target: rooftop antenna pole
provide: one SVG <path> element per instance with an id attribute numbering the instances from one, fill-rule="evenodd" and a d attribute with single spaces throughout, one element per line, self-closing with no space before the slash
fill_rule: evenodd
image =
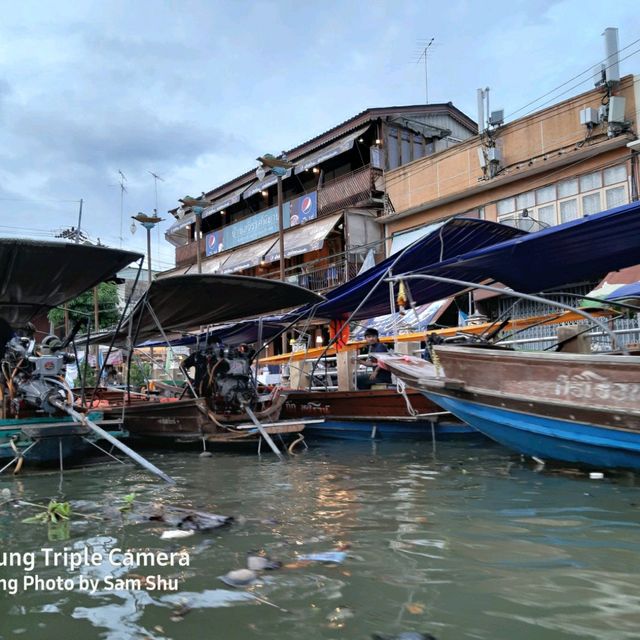
<path id="1" fill-rule="evenodd" d="M 127 190 L 124 184 L 127 180 L 125 175 L 121 170 L 117 170 L 120 176 L 121 203 L 120 201 L 120 233 L 119 237 L 120 241 L 120 248 L 122 248 L 123 240 L 123 222 L 124 200 L 124 194 Z"/>
<path id="2" fill-rule="evenodd" d="M 433 36 L 429 42 L 426 45 L 417 61 L 419 63 L 424 58 L 425 76 L 425 104 L 429 104 L 428 91 L 428 51 L 434 41 L 434 37 Z"/>
<path id="3" fill-rule="evenodd" d="M 158 206 L 158 189 L 157 182 L 159 179 L 162 183 L 165 180 L 155 173 L 151 171 L 147 170 L 148 173 L 154 178 L 155 200 L 155 210 L 157 214 Z"/>
<path id="4" fill-rule="evenodd" d="M 79 202 L 79 213 L 78 224 L 76 234 L 75 243 L 79 243 L 80 241 L 82 215 L 83 205 L 83 199 L 81 198 Z"/>

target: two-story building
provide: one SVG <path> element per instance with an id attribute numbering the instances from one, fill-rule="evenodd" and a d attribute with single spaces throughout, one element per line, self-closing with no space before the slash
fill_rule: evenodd
<path id="1" fill-rule="evenodd" d="M 343 283 L 360 269 L 366 257 L 384 257 L 384 228 L 376 221 L 388 208 L 384 176 L 386 172 L 454 147 L 478 133 L 475 123 L 451 103 L 368 109 L 314 138 L 286 152 L 286 159 L 293 164 L 282 179 L 285 279 L 321 292 Z M 196 237 L 196 216 L 188 207 L 172 211 L 177 220 L 166 233 L 166 239 L 176 247 L 176 269 L 169 273 L 196 273 L 199 249 L 202 273 L 234 273 L 278 278 L 280 264 L 277 177 L 269 173 L 260 180 L 253 168 L 239 177 L 202 194 L 210 204 L 201 214 L 201 238 Z"/>
<path id="2" fill-rule="evenodd" d="M 478 134 L 453 147 L 388 171 L 385 176 L 386 193 L 394 209 L 377 219 L 384 226 L 388 253 L 392 253 L 423 236 L 431 223 L 454 216 L 473 216 L 508 224 L 530 231 L 552 226 L 638 200 L 640 191 L 638 124 L 640 120 L 640 76 L 629 75 L 613 83 L 602 83 L 593 89 L 511 122 L 486 127 Z M 514 301 L 478 292 L 475 299 L 483 311 L 501 313 Z M 569 293 L 583 295 L 592 289 L 598 282 L 572 283 Z M 552 310 L 521 306 L 511 316 L 534 314 Z M 637 320 L 624 320 L 617 324 L 621 332 L 637 331 Z M 636 279 L 638 271 L 629 270 L 609 277 L 610 281 L 623 282 L 625 277 Z M 575 305 L 576 300 L 569 296 L 564 302 Z M 536 332 L 530 331 L 522 340 L 528 340 Z"/>

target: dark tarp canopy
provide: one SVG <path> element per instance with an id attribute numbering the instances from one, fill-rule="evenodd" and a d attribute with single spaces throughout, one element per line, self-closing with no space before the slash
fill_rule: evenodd
<path id="1" fill-rule="evenodd" d="M 501 283 L 523 293 L 534 293 L 595 279 L 608 272 L 638 264 L 640 231 L 640 201 L 528 234 L 520 235 L 510 227 L 476 220 L 454 219 L 408 247 L 393 269 L 393 276 L 412 273 L 452 278 L 472 283 Z M 336 318 L 353 312 L 400 252 L 327 295 L 327 300 L 316 308 L 315 316 Z M 425 280 L 408 280 L 411 297 L 416 304 L 424 304 L 454 295 L 467 288 L 457 285 Z M 388 313 L 390 306 L 388 285 L 382 283 L 353 318 L 360 319 Z M 512 238 L 497 242 L 500 231 L 487 237 L 480 226 L 476 228 L 465 223 L 475 223 L 499 227 Z M 310 307 L 288 314 L 288 318 L 312 313 Z M 476 246 L 471 250 L 462 247 L 475 242 Z M 442 246 L 442 260 L 437 256 Z"/>
<path id="2" fill-rule="evenodd" d="M 148 291 L 147 297 L 140 300 L 130 315 L 136 343 L 161 335 L 156 322 L 146 303 L 147 301 L 165 332 L 185 331 L 203 326 L 221 324 L 233 320 L 253 317 L 310 303 L 316 303 L 323 300 L 321 296 L 301 287 L 275 280 L 233 275 L 195 274 L 170 277 L 154 281 Z M 118 338 L 122 340 L 126 335 L 126 320 Z M 100 342 L 110 341 L 111 336 L 100 335 Z"/>
<path id="3" fill-rule="evenodd" d="M 104 247 L 80 244 L 0 238 L 0 316 L 10 324 L 16 327 L 24 324 L 41 312 L 63 304 L 113 276 L 120 270 L 143 256 L 137 253 Z"/>
<path id="4" fill-rule="evenodd" d="M 425 273 L 478 283 L 491 279 L 524 293 L 535 293 L 600 277 L 605 273 L 637 264 L 639 256 L 640 222 L 640 201 L 552 227 L 486 248 L 469 252 L 430 268 L 418 270 Z M 451 286 L 425 282 L 425 294 L 437 299 L 451 294 Z M 413 293 L 415 285 L 412 280 L 411 288 Z M 443 288 L 449 291 L 443 295 Z"/>
<path id="5" fill-rule="evenodd" d="M 461 218 L 456 218 L 433 224 L 431 231 L 427 235 L 370 269 L 360 274 L 349 282 L 329 292 L 326 301 L 316 307 L 314 316 L 320 318 L 338 318 L 354 311 L 376 283 L 393 264 L 393 275 L 416 271 L 471 250 L 489 246 L 515 237 L 522 236 L 524 232 L 514 228 L 484 220 Z M 365 319 L 390 313 L 390 298 L 388 285 L 381 283 L 352 319 Z M 421 304 L 448 297 L 450 293 L 422 300 L 414 292 L 414 282 L 411 287 L 415 303 Z M 287 316 L 292 319 L 300 313 L 293 312 Z"/>

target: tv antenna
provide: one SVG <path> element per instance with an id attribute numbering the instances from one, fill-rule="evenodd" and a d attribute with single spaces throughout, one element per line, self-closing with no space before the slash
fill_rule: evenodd
<path id="1" fill-rule="evenodd" d="M 433 37 L 427 42 L 429 43 L 423 44 L 427 41 L 423 41 L 421 44 L 421 53 L 415 63 L 419 63 L 424 60 L 425 80 L 425 104 L 429 104 L 428 91 L 428 56 L 429 50 L 433 43 L 435 38 Z"/>
<path id="2" fill-rule="evenodd" d="M 157 183 L 159 179 L 162 182 L 166 181 L 165 180 L 155 173 L 153 171 L 147 170 L 148 173 L 152 176 L 154 180 L 155 200 L 155 210 L 157 214 L 158 206 L 158 190 Z"/>
<path id="3" fill-rule="evenodd" d="M 120 244 L 120 248 L 122 248 L 123 240 L 123 228 L 124 206 L 124 195 L 127 191 L 127 188 L 125 187 L 125 183 L 127 179 L 123 172 L 121 170 L 117 170 L 120 176 L 120 180 L 119 184 L 120 188 L 120 232 L 119 236 Z"/>

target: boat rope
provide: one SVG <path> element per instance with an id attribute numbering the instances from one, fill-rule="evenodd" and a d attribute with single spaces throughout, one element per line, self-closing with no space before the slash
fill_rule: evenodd
<path id="1" fill-rule="evenodd" d="M 289 446 L 287 450 L 290 455 L 298 455 L 294 453 L 293 452 L 293 448 L 294 449 L 296 445 L 302 442 L 306 445 L 304 442 L 305 438 L 302 434 L 299 434 L 298 438 L 293 441 Z"/>
<path id="2" fill-rule="evenodd" d="M 37 440 L 32 443 L 23 451 L 18 453 L 14 459 L 13 459 L 3 467 L 0 470 L 0 474 L 1 474 L 14 463 L 18 463 L 17 467 L 18 471 L 14 471 L 14 474 L 20 471 L 22 465 L 21 460 L 23 461 L 26 453 L 32 448 L 40 441 Z M 15 444 L 13 444 L 14 451 L 16 451 Z M 13 443 L 12 439 L 10 442 Z"/>
<path id="3" fill-rule="evenodd" d="M 399 394 L 401 394 L 406 404 L 407 411 L 411 417 L 416 417 L 420 414 L 416 411 L 413 407 L 407 394 L 406 390 L 406 386 L 405 382 L 396 376 L 396 389 Z"/>
<path id="4" fill-rule="evenodd" d="M 17 460 L 16 465 L 12 474 L 17 475 L 21 471 L 24 461 L 24 457 L 19 451 L 16 446 L 13 438 L 9 441 L 11 447 L 15 454 Z"/>

